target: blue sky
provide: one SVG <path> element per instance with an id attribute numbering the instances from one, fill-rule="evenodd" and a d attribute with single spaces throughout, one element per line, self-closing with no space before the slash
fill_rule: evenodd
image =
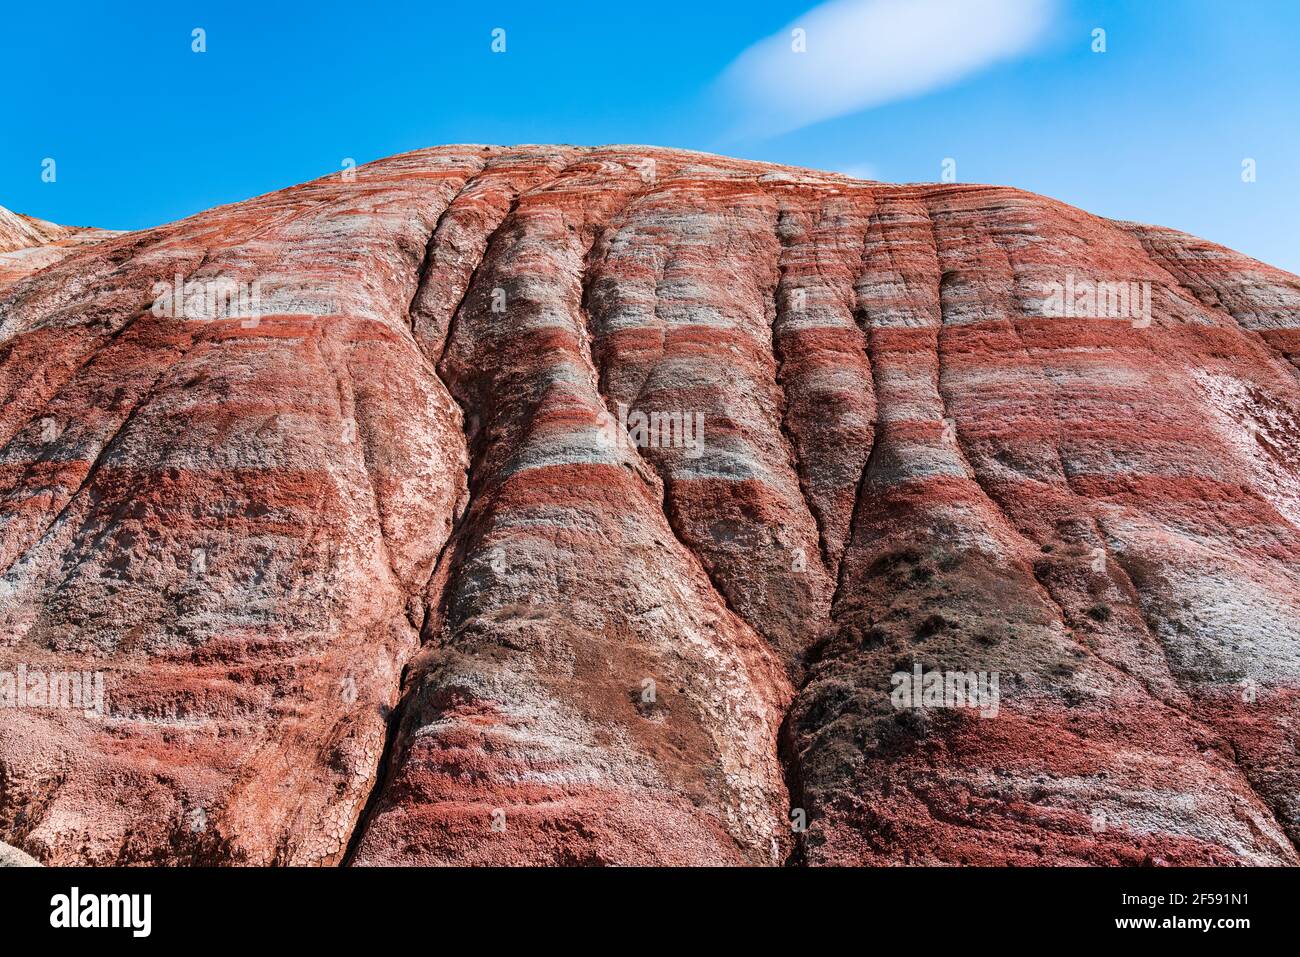
<path id="1" fill-rule="evenodd" d="M 10 78 L 0 122 L 0 205 L 59 222 L 125 228 L 149 226 L 336 171 L 346 156 L 363 162 L 422 146 L 458 142 L 651 143 L 841 171 L 896 182 L 938 180 L 944 158 L 954 158 L 959 181 L 1009 184 L 1050 195 L 1097 213 L 1178 227 L 1300 273 L 1300 4 L 1290 0 L 1131 0 L 835 0 L 826 5 L 745 0 L 629 2 L 317 3 L 7 3 L 0 15 L 0 57 Z M 806 53 L 794 55 L 789 42 L 794 28 L 805 29 Z M 206 30 L 207 52 L 191 52 L 193 28 Z M 506 53 L 493 54 L 491 31 L 506 30 Z M 56 160 L 56 182 L 42 182 L 42 160 Z M 1106 30 L 1106 53 L 1093 53 L 1093 29 Z M 1242 182 L 1242 161 L 1255 160 L 1256 181 Z"/>

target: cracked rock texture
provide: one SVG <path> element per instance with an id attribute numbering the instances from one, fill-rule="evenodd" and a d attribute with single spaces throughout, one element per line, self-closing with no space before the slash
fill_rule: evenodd
<path id="1" fill-rule="evenodd" d="M 38 861 L 21 851 L 0 841 L 0 867 L 29 867 L 40 866 Z"/>
<path id="2" fill-rule="evenodd" d="M 1300 864 L 1300 279 L 1180 232 L 1108 220 L 1008 187 L 873 184 L 830 174 L 645 147 L 454 146 L 418 151 L 138 233 L 78 232 L 0 211 L 0 674 L 102 672 L 104 713 L 36 705 L 0 708 L 0 840 L 47 864 Z M 891 676 L 917 668 L 997 674 L 997 715 L 959 707 L 895 708 Z M 1148 284 L 1150 316 L 1051 314 L 1048 289 L 1068 281 Z M 256 287 L 257 297 L 199 319 L 152 308 L 174 280 Z"/>

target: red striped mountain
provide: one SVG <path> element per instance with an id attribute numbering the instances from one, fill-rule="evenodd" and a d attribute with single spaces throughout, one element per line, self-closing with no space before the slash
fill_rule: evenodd
<path id="1" fill-rule="evenodd" d="M 421 150 L 162 226 L 70 248 L 0 291 L 0 840 L 46 863 L 1296 864 L 1300 824 L 1300 279 L 1180 232 L 1103 219 L 1015 188 L 889 184 L 679 151 L 636 147 L 454 147 Z M 59 707 L 74 675 L 84 693 L 102 678 L 103 706 Z M 958 674 L 983 682 L 964 708 Z"/>

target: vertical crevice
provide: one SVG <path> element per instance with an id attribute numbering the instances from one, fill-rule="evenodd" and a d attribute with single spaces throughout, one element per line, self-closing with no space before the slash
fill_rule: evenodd
<path id="1" fill-rule="evenodd" d="M 386 716 L 384 740 L 377 766 L 374 780 L 362 808 L 355 821 L 339 863 L 339 867 L 351 867 L 369 823 L 376 809 L 390 774 L 393 754 L 405 711 L 409 701 L 409 690 L 403 687 L 400 691 L 398 701 Z M 404 685 L 408 667 L 404 665 L 401 671 L 401 684 Z"/>
<path id="2" fill-rule="evenodd" d="M 597 231 L 583 258 L 580 279 L 580 336 L 596 396 L 607 412 L 617 420 L 614 410 L 604 388 L 604 368 L 597 355 L 598 336 L 595 324 L 592 302 L 593 277 L 598 253 L 610 233 L 616 230 L 630 208 L 651 190 L 641 189 L 630 195 Z M 684 533 L 669 494 L 670 479 L 660 476 L 658 470 L 635 445 L 628 445 L 641 470 L 641 478 L 651 498 L 656 501 L 667 526 L 685 552 L 693 558 L 717 599 L 727 610 L 748 627 L 752 627 L 733 605 L 708 565 L 690 544 Z M 648 479 L 649 475 L 659 477 L 658 487 Z"/>
<path id="3" fill-rule="evenodd" d="M 456 572 L 463 561 L 467 530 L 484 480 L 478 467 L 482 454 L 482 431 L 478 426 L 479 420 L 455 376 L 447 375 L 446 353 L 456 334 L 458 321 L 473 291 L 478 287 L 484 265 L 492 258 L 492 250 L 506 230 L 513 225 L 522 196 L 533 189 L 543 188 L 555 179 L 555 170 L 550 180 L 525 190 L 513 189 L 507 211 L 488 233 L 481 258 L 475 264 L 449 316 L 446 332 L 438 346 L 436 358 L 424 355 L 426 368 L 457 405 L 464 444 L 465 465 L 463 485 L 453 509 L 452 526 L 434 562 L 422 594 L 423 614 L 418 636 L 420 647 L 437 640 L 442 630 Z M 397 703 L 387 717 L 384 742 L 371 790 L 353 826 L 341 864 L 349 867 L 355 860 L 369 824 L 377 812 L 385 790 L 396 770 L 403 725 L 414 689 L 408 682 L 411 661 L 403 665 Z M 418 273 L 419 278 L 408 311 L 409 324 L 413 331 L 415 305 L 424 290 L 438 246 L 435 237 L 454 200 L 442 212 L 428 239 Z M 457 193 L 457 197 L 473 184 L 473 175 Z M 415 334 L 411 337 L 416 348 L 423 354 Z"/>
<path id="4" fill-rule="evenodd" d="M 380 755 L 367 797 L 354 822 L 339 866 L 351 866 L 391 774 L 393 756 L 406 708 L 409 702 L 409 690 L 405 686 L 410 660 L 401 667 L 397 701 L 386 717 L 384 739 Z M 453 204 L 475 180 L 475 174 L 470 174 L 439 215 L 428 237 L 418 269 L 414 292 L 407 310 L 407 314 L 412 346 L 423 358 L 422 365 L 444 390 L 451 394 L 434 363 L 424 354 L 414 333 L 414 318 L 415 304 L 425 286 L 437 248 L 436 238 L 440 227 Z M 460 525 L 470 509 L 467 501 L 458 514 L 453 516 L 453 525 L 434 562 L 429 581 L 433 582 L 459 533 Z M 429 610 L 426 591 L 425 611 L 418 638 L 419 643 L 423 643 L 429 623 Z M 459 309 L 472 283 L 472 276 L 456 308 Z M 465 457 L 469 457 L 467 435 Z M 462 490 L 461 497 L 468 495 L 467 488 Z"/>
<path id="5" fill-rule="evenodd" d="M 773 380 L 780 403 L 777 413 L 778 430 L 784 442 L 789 465 L 795 477 L 804 506 L 817 532 L 819 559 L 828 573 L 832 568 L 825 528 L 825 519 L 819 508 L 815 507 L 809 491 L 807 468 L 789 421 L 789 396 L 786 389 L 786 355 L 781 341 L 788 315 L 788 291 L 786 287 L 787 267 L 784 259 L 791 248 L 783 236 L 782 222 L 791 211 L 778 208 L 779 204 L 773 224 L 773 235 L 776 241 L 776 280 L 769 294 L 772 312 L 770 324 L 771 334 L 771 350 L 774 367 Z"/>
<path id="6" fill-rule="evenodd" d="M 873 231 L 882 232 L 883 226 L 878 209 L 873 209 L 864 233 L 855 290 L 853 318 L 862 333 L 873 395 L 874 414 L 872 443 L 858 478 L 847 531 L 841 552 L 836 561 L 836 586 L 830 603 L 830 619 L 834 622 L 845 584 L 845 572 L 848 556 L 856 537 L 865 495 L 882 446 L 885 419 L 879 368 L 879 347 L 875 325 L 861 295 L 861 287 L 866 274 L 868 244 L 873 240 Z M 873 206 L 876 197 L 872 194 Z"/>

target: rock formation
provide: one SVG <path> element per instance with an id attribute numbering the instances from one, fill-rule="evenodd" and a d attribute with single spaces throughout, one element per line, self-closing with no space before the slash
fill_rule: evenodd
<path id="1" fill-rule="evenodd" d="M 63 226 L 15 213 L 0 206 L 0 294 L 10 284 L 56 262 L 79 246 L 98 241 L 120 233 L 112 230 Z"/>
<path id="2" fill-rule="evenodd" d="M 1300 864 L 1300 279 L 1180 232 L 1103 219 L 1016 189 L 966 185 L 894 185 L 660 148 L 457 147 L 421 150 L 142 232 L 81 237 L 4 213 L 0 251 L 49 250 L 0 286 L 0 706 L 0 839 L 48 864 Z M 973 699 L 952 676 L 980 681 Z"/>

